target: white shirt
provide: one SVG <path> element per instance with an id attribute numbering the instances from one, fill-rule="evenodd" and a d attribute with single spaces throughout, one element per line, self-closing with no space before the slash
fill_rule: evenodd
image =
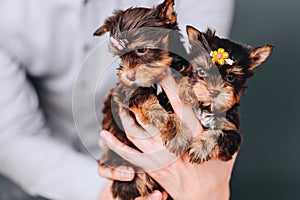
<path id="1" fill-rule="evenodd" d="M 117 0 L 101 1 L 91 0 L 86 4 L 81 0 L 1 0 L 0 13 L 0 152 L 0 173 L 16 183 L 31 195 L 39 195 L 50 199 L 65 200 L 96 200 L 105 181 L 97 175 L 97 165 L 95 157 L 100 156 L 92 151 L 97 148 L 99 124 L 88 108 L 93 101 L 89 100 L 94 91 L 90 84 L 90 74 L 81 75 L 77 82 L 78 86 L 77 97 L 82 95 L 82 100 L 77 100 L 72 112 L 72 93 L 76 78 L 85 57 L 94 46 L 105 39 L 94 38 L 92 34 L 116 8 L 122 9 L 132 6 L 145 6 L 150 7 L 163 1 L 161 0 Z M 234 4 L 233 0 L 191 0 L 187 1 L 177 0 L 175 6 L 181 30 L 185 33 L 185 25 L 190 24 L 204 31 L 208 26 L 217 30 L 217 35 L 228 36 L 231 26 Z M 81 140 L 93 156 L 81 152 L 79 135 L 86 134 Z M 76 118 L 75 122 L 82 123 L 77 131 L 72 115 L 77 116 L 82 116 L 82 120 Z M 110 58 L 103 56 L 99 56 L 99 64 L 108 62 Z M 108 85 L 113 88 L 116 78 L 113 73 L 111 81 Z M 101 92 L 102 100 L 109 87 L 105 87 Z M 94 81 L 98 77 L 93 77 Z M 99 105 L 103 104 L 99 100 Z"/>

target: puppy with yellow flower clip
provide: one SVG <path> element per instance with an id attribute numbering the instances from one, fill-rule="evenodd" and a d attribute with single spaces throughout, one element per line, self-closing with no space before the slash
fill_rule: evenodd
<path id="1" fill-rule="evenodd" d="M 239 130 L 239 120 L 238 107 L 241 97 L 244 93 L 247 81 L 254 73 L 254 69 L 264 62 L 270 55 L 274 46 L 268 45 L 256 48 L 236 43 L 227 39 L 219 38 L 214 32 L 208 29 L 204 34 L 191 26 L 187 26 L 187 32 L 189 41 L 191 46 L 189 61 L 191 65 L 189 75 L 181 79 L 179 85 L 179 93 L 180 97 L 185 104 L 192 106 L 198 118 L 205 130 L 202 134 L 193 139 L 189 152 L 190 161 L 198 164 L 211 159 L 217 158 L 226 161 L 231 159 L 234 154 L 238 151 L 242 140 Z"/>

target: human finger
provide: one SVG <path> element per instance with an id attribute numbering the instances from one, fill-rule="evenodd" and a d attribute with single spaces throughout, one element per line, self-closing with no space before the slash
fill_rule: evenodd
<path id="1" fill-rule="evenodd" d="M 142 122 L 141 117 L 140 115 L 135 115 L 137 121 L 140 126 L 147 132 L 147 136 L 151 136 L 154 137 L 158 135 L 160 135 L 160 133 L 159 129 L 151 124 L 146 124 Z"/>
<path id="2" fill-rule="evenodd" d="M 166 166 L 173 162 L 177 159 L 177 155 L 170 153 L 167 149 L 163 148 L 162 150 L 148 153 L 142 153 L 137 150 L 130 147 L 126 145 L 121 142 L 109 132 L 104 130 L 100 132 L 100 135 L 104 142 L 105 142 L 109 149 L 113 151 L 124 159 L 133 164 L 141 168 L 145 171 L 148 172 L 152 171 L 157 170 Z M 150 146 L 152 145 L 147 144 Z"/>
<path id="3" fill-rule="evenodd" d="M 193 135 L 194 136 L 199 134 L 203 132 L 203 128 L 199 122 L 199 121 L 195 115 L 193 109 L 182 102 L 179 97 L 179 91 L 178 86 L 175 80 L 170 72 L 168 72 L 165 77 L 161 80 L 160 84 L 166 93 L 167 96 L 173 108 L 176 115 L 179 116 L 182 121 L 186 124 Z"/>
<path id="4" fill-rule="evenodd" d="M 157 190 L 155 190 L 150 194 L 148 196 L 148 200 L 164 200 L 169 197 L 166 195 L 169 195 L 165 192 L 161 192 Z"/>
<path id="5" fill-rule="evenodd" d="M 100 176 L 107 179 L 119 181 L 131 181 L 134 177 L 134 172 L 133 168 L 124 166 L 119 166 L 115 168 L 110 167 L 100 164 L 99 164 L 98 168 L 98 172 L 99 176 Z"/>
<path id="6" fill-rule="evenodd" d="M 138 122 L 142 124 L 140 125 L 145 129 L 141 129 L 143 128 L 137 126 L 124 110 L 121 110 L 119 113 L 121 120 L 123 126 L 127 136 L 137 147 L 145 153 L 149 153 L 159 151 L 163 148 L 163 145 L 160 136 L 159 131 L 156 127 L 149 125 L 145 125 L 141 123 L 138 116 L 136 117 Z"/>
<path id="7" fill-rule="evenodd" d="M 142 153 L 141 153 L 137 150 L 130 147 L 126 145 L 120 141 L 110 133 L 107 131 L 103 130 L 100 132 L 100 136 L 108 147 L 108 148 L 116 153 L 124 159 L 134 164 L 137 163 L 144 163 L 143 160 L 145 160 Z"/>
<path id="8" fill-rule="evenodd" d="M 162 200 L 167 200 L 169 195 L 166 191 L 162 191 Z"/>
<path id="9" fill-rule="evenodd" d="M 98 142 L 98 144 L 103 152 L 105 152 L 109 149 L 108 148 L 104 141 L 100 138 Z"/>
<path id="10" fill-rule="evenodd" d="M 119 111 L 119 115 L 121 120 L 122 125 L 126 134 L 129 139 L 140 138 L 142 138 L 147 137 L 147 133 L 140 127 L 139 127 L 124 109 L 120 109 Z"/>

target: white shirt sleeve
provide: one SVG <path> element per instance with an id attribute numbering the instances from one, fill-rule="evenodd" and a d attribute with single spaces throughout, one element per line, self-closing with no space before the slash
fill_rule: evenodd
<path id="1" fill-rule="evenodd" d="M 28 80 L 24 69 L 7 54 L 0 49 L 0 120 L 0 173 L 9 178 L 20 186 L 27 192 L 32 195 L 39 195 L 50 199 L 67 200 L 92 200 L 97 198 L 105 181 L 97 175 L 97 165 L 96 161 L 88 156 L 76 152 L 70 147 L 56 140 L 49 135 L 49 131 L 45 125 L 43 114 L 39 108 L 38 98 L 34 89 Z"/>

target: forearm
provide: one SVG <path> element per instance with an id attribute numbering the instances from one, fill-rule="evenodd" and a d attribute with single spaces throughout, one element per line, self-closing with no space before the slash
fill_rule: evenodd
<path id="1" fill-rule="evenodd" d="M 9 178 L 22 187 L 25 191 L 34 196 L 37 195 L 52 199 L 66 199 L 78 200 L 87 199 L 97 199 L 97 198 L 104 183 L 97 175 L 97 166 L 95 161 L 87 156 L 74 152 L 70 149 L 62 144 L 55 141 L 51 138 L 44 135 L 40 135 L 32 137 L 25 137 L 20 135 L 11 141 L 7 141 L 7 145 L 1 145 L 0 156 L 0 160 L 1 164 L 0 171 L 3 175 Z"/>
<path id="2" fill-rule="evenodd" d="M 39 107 L 38 97 L 34 89 L 27 80 L 25 69 L 21 67 L 3 51 L 0 50 L 0 92 L 2 95 L 0 102 L 0 173 L 9 178 L 21 186 L 24 190 L 33 195 L 38 195 L 53 199 L 75 199 L 97 199 L 103 182 L 97 175 L 97 166 L 96 161 L 85 155 L 77 153 L 70 147 L 50 136 L 50 129 L 47 128 L 43 114 Z"/>

